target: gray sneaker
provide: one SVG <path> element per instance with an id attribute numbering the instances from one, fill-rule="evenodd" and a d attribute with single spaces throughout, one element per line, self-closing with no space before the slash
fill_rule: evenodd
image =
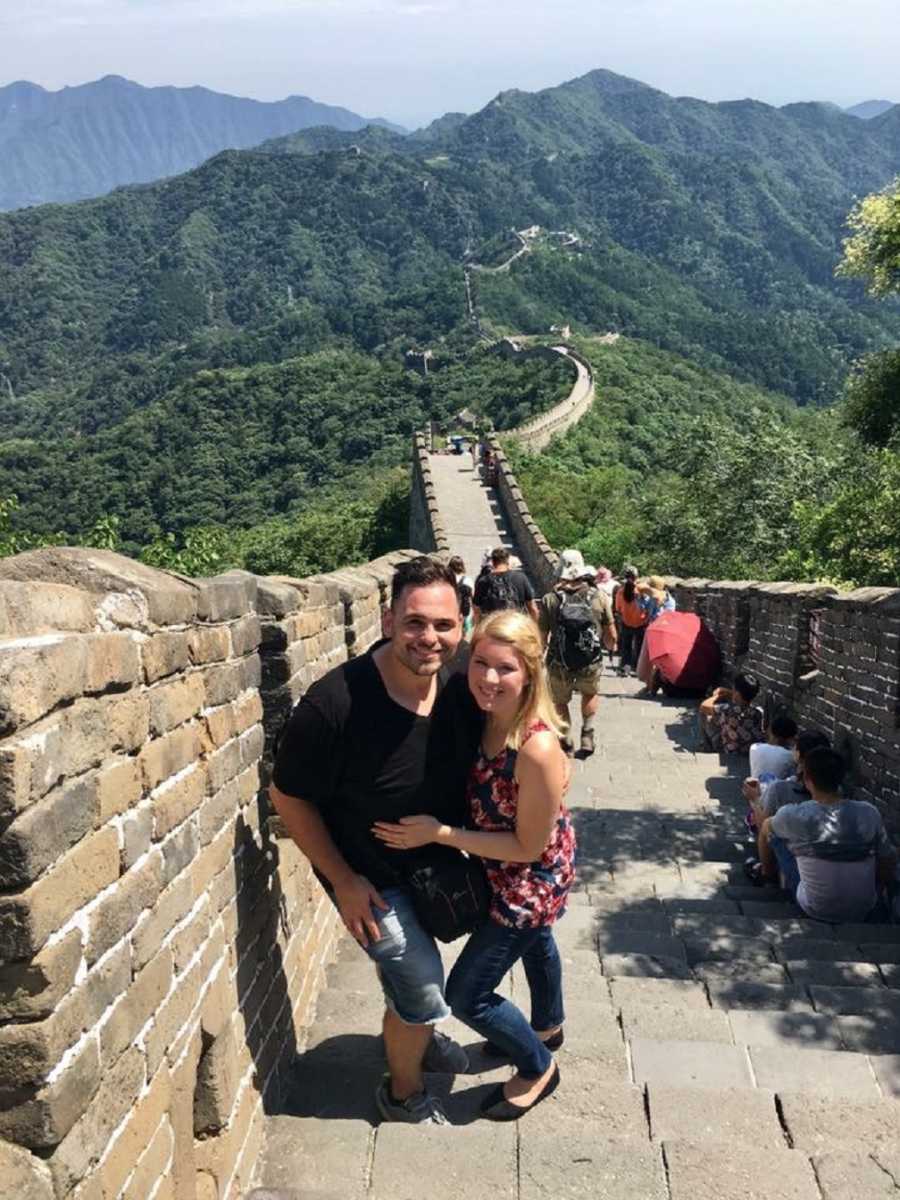
<path id="1" fill-rule="evenodd" d="M 425 1091 L 419 1092 L 402 1101 L 397 1101 L 391 1096 L 388 1076 L 377 1089 L 375 1098 L 377 1108 L 383 1120 L 390 1122 L 437 1125 L 450 1125 L 438 1099 Z"/>
<path id="2" fill-rule="evenodd" d="M 436 1030 L 425 1053 L 422 1064 L 423 1071 L 433 1073 L 460 1074 L 468 1072 L 470 1064 L 467 1053 L 460 1045 L 449 1037 Z"/>

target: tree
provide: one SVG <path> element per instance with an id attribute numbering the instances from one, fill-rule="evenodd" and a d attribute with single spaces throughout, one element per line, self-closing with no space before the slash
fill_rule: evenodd
<path id="1" fill-rule="evenodd" d="M 852 232 L 850 237 L 845 240 L 843 258 L 837 269 L 837 274 L 864 279 L 870 295 L 882 297 L 900 290 L 900 176 L 882 191 L 868 195 L 858 202 L 850 212 L 847 223 Z"/>

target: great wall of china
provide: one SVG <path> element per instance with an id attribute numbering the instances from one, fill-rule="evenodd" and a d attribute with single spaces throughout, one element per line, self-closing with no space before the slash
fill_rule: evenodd
<path id="1" fill-rule="evenodd" d="M 270 823 L 263 789 L 273 736 L 291 705 L 316 678 L 375 642 L 393 564 L 417 551 L 450 552 L 424 434 L 414 442 L 410 549 L 364 565 L 309 579 L 259 578 L 238 571 L 208 580 L 188 580 L 101 550 L 50 548 L 0 561 L 0 1102 L 0 1178 L 18 1200 L 238 1200 L 253 1184 L 269 1113 L 277 1112 L 340 937 L 335 914 L 298 850 Z M 896 838 L 900 825 L 900 589 L 862 589 L 847 593 L 812 585 L 673 580 L 680 607 L 700 612 L 719 636 L 728 668 L 739 662 L 758 672 L 766 689 L 853 750 L 857 794 L 878 804 Z M 530 513 L 501 446 L 496 442 L 499 502 L 511 539 L 536 585 L 549 586 L 557 559 Z M 533 447 L 579 418 L 594 397 L 590 390 L 536 421 L 523 440 Z"/>

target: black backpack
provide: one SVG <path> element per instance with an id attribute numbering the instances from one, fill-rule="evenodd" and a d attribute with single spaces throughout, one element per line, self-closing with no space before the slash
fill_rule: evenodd
<path id="1" fill-rule="evenodd" d="M 557 615 L 555 645 L 555 658 L 567 670 L 574 673 L 582 672 L 602 659 L 603 644 L 592 602 L 597 594 L 595 589 L 580 590 L 576 592 L 559 592 L 559 606 Z"/>
<path id="2" fill-rule="evenodd" d="M 502 610 L 519 608 L 516 599 L 504 573 L 490 573 L 481 580 L 479 584 L 476 602 L 480 611 L 484 614 Z"/>

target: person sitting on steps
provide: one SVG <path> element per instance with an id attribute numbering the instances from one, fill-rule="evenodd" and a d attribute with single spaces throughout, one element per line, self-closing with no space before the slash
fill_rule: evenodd
<path id="1" fill-rule="evenodd" d="M 615 651 L 617 647 L 616 629 L 608 595 L 596 587 L 594 567 L 586 565 L 579 550 L 569 549 L 562 552 L 559 580 L 553 589 L 542 598 L 539 614 L 539 625 L 547 653 L 548 672 L 551 694 L 564 725 L 563 747 L 569 754 L 575 749 L 570 735 L 569 706 L 574 692 L 581 696 L 582 719 L 580 749 L 583 754 L 592 754 L 595 748 L 594 723 L 599 704 L 599 683 L 602 671 L 603 647 Z"/>
<path id="2" fill-rule="evenodd" d="M 792 894 L 805 914 L 816 920 L 833 923 L 858 922 L 886 918 L 886 911 L 880 903 L 880 891 L 893 880 L 897 859 L 878 810 L 868 802 L 843 798 L 841 790 L 846 768 L 843 758 L 833 749 L 819 747 L 805 756 L 800 772 L 812 799 L 783 807 L 764 821 L 761 832 L 762 871 L 766 875 L 780 874 L 783 888 Z"/>
<path id="3" fill-rule="evenodd" d="M 733 688 L 719 687 L 699 705 L 699 716 L 702 734 L 708 749 L 734 754 L 748 754 L 751 745 L 762 739 L 763 715 L 761 708 L 753 703 L 760 689 L 759 679 L 749 672 L 741 672 L 735 676 Z"/>

